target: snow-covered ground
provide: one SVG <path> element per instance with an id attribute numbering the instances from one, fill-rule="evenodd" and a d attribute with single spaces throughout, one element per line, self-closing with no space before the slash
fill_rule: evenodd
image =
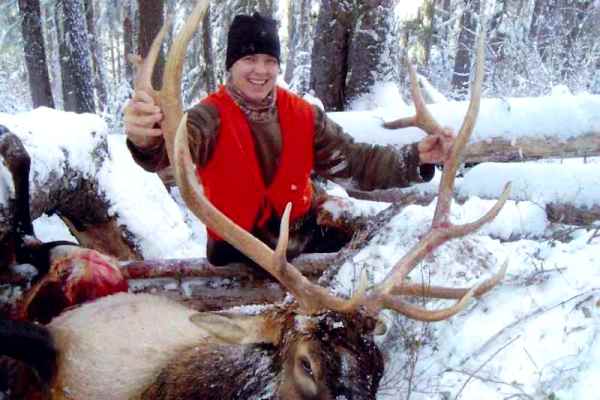
<path id="1" fill-rule="evenodd" d="M 582 206 L 598 204 L 600 179 L 597 159 L 507 164 L 481 164 L 457 181 L 457 190 L 469 199 L 465 204 L 452 206 L 453 222 L 470 222 L 482 215 L 494 202 L 477 197 L 495 197 L 507 179 L 514 182 L 513 196 L 497 218 L 478 233 L 446 244 L 413 272 L 409 278 L 447 286 L 470 286 L 490 276 L 507 261 L 509 270 L 503 284 L 448 321 L 427 324 L 385 313 L 390 328 L 380 344 L 387 354 L 387 367 L 379 398 L 384 399 L 413 399 L 460 399 L 467 400 L 534 399 L 589 400 L 600 399 L 594 388 L 600 373 L 600 225 L 579 228 L 549 223 L 543 205 L 558 199 Z M 62 158 L 69 157 L 69 164 L 91 172 L 90 153 L 101 141 L 107 141 L 108 160 L 100 167 L 98 177 L 101 187 L 112 201 L 111 211 L 139 238 L 139 245 L 146 258 L 200 257 L 204 255 L 205 232 L 200 223 L 166 191 L 157 177 L 142 170 L 134 164 L 125 147 L 123 135 L 109 135 L 99 117 L 39 109 L 15 115 L 0 114 L 0 123 L 20 136 L 33 158 L 31 179 L 42 183 L 51 170 L 60 170 Z M 409 206 L 391 220 L 370 243 L 339 271 L 333 290 L 350 294 L 360 270 L 367 267 L 372 282 L 379 282 L 391 267 L 428 227 L 435 207 L 434 203 L 427 206 Z M 583 96 L 571 98 L 521 99 L 519 107 L 538 111 L 506 116 L 507 110 L 514 109 L 510 101 L 485 101 L 482 112 L 502 116 L 478 127 L 480 134 L 496 128 L 500 134 L 509 128 L 499 128 L 499 121 L 507 118 L 523 127 L 541 116 L 551 121 L 546 128 L 556 127 L 556 135 L 576 135 L 582 131 L 600 130 L 599 96 Z M 396 131 L 379 131 L 379 125 L 384 115 L 379 111 L 336 114 L 334 118 L 361 141 L 389 143 L 411 135 Z M 69 232 L 54 218 L 42 217 L 35 221 L 36 234 L 44 240 L 69 238 Z M 0 201 L 5 203 L 14 190 L 4 167 L 0 163 Z M 357 207 L 369 212 L 386 207 L 357 201 Z M 435 190 L 437 175 L 433 182 L 422 185 L 421 191 Z M 582 109 L 564 111 L 566 104 L 583 104 Z M 442 301 L 431 301 L 428 308 L 442 307 Z M 456 111 L 448 111 L 448 121 L 454 120 Z M 336 194 L 344 193 L 341 188 L 335 188 Z"/>

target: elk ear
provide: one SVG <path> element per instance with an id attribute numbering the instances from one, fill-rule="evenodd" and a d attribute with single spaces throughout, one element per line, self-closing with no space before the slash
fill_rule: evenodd
<path id="1" fill-rule="evenodd" d="M 264 343 L 277 344 L 281 336 L 281 323 L 264 315 L 257 315 L 253 316 L 236 314 L 206 312 L 191 315 L 190 320 L 193 324 L 206 331 L 216 338 L 229 344 L 249 344 Z"/>

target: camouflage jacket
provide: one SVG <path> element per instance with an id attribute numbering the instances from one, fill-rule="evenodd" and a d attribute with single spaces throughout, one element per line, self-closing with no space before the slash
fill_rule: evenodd
<path id="1" fill-rule="evenodd" d="M 418 152 L 416 143 L 397 148 L 390 146 L 383 146 L 358 143 L 337 124 L 327 117 L 321 109 L 315 106 L 314 165 L 314 175 L 335 181 L 349 183 L 363 190 L 383 189 L 395 187 L 405 187 L 411 184 L 430 180 L 433 175 L 433 165 L 420 165 Z M 199 104 L 188 111 L 188 130 L 190 149 L 195 162 L 200 166 L 205 165 L 210 158 L 216 144 L 220 121 L 217 109 L 211 105 Z M 278 119 L 274 118 L 271 122 L 248 122 L 255 139 L 256 152 L 265 183 L 269 184 L 274 177 L 282 144 Z M 155 172 L 165 168 L 169 164 L 164 143 L 160 141 L 150 148 L 139 148 L 128 140 L 128 146 L 136 162 L 146 170 Z M 308 215 L 304 223 L 296 223 L 290 229 L 289 255 L 294 256 L 309 247 L 316 227 L 313 215 Z M 244 261 L 244 258 L 230 257 L 232 248 L 224 243 L 214 243 L 209 239 L 208 248 L 208 257 L 213 264 L 220 265 L 235 261 Z M 271 221 L 261 229 L 256 229 L 252 233 L 270 245 L 276 244 L 279 228 L 279 221 Z M 313 204 L 315 208 L 323 192 L 316 188 Z M 228 255 L 222 260 L 217 256 L 222 253 Z M 226 247 L 226 251 L 221 251 L 220 247 Z"/>

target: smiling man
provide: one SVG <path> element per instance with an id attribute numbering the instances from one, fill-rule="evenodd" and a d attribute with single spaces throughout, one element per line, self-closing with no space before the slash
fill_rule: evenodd
<path id="1" fill-rule="evenodd" d="M 239 15 L 234 18 L 228 36 L 226 63 L 228 74 L 226 84 L 188 111 L 188 132 L 191 152 L 208 199 L 218 208 L 242 227 L 274 248 L 279 234 L 279 223 L 286 204 L 292 202 L 288 257 L 292 258 L 302 252 L 328 250 L 327 228 L 316 225 L 315 211 L 326 195 L 312 182 L 314 174 L 326 179 L 346 181 L 350 178 L 361 189 L 369 190 L 378 188 L 401 187 L 431 179 L 434 170 L 431 163 L 442 162 L 447 158 L 453 139 L 451 134 L 430 135 L 422 141 L 399 149 L 357 143 L 321 110 L 275 84 L 280 70 L 280 44 L 275 21 L 256 13 L 252 15 Z M 160 127 L 162 114 L 148 93 L 137 90 L 123 111 L 129 148 L 136 162 L 149 171 L 158 171 L 169 165 Z M 214 266 L 249 260 L 210 230 L 207 248 L 208 259 Z"/>

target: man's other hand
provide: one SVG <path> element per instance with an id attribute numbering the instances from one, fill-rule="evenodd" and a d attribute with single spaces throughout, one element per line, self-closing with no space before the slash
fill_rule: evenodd
<path id="1" fill-rule="evenodd" d="M 449 158 L 454 140 L 454 135 L 450 129 L 445 129 L 440 133 L 426 136 L 418 145 L 419 156 L 421 164 L 442 164 Z"/>

